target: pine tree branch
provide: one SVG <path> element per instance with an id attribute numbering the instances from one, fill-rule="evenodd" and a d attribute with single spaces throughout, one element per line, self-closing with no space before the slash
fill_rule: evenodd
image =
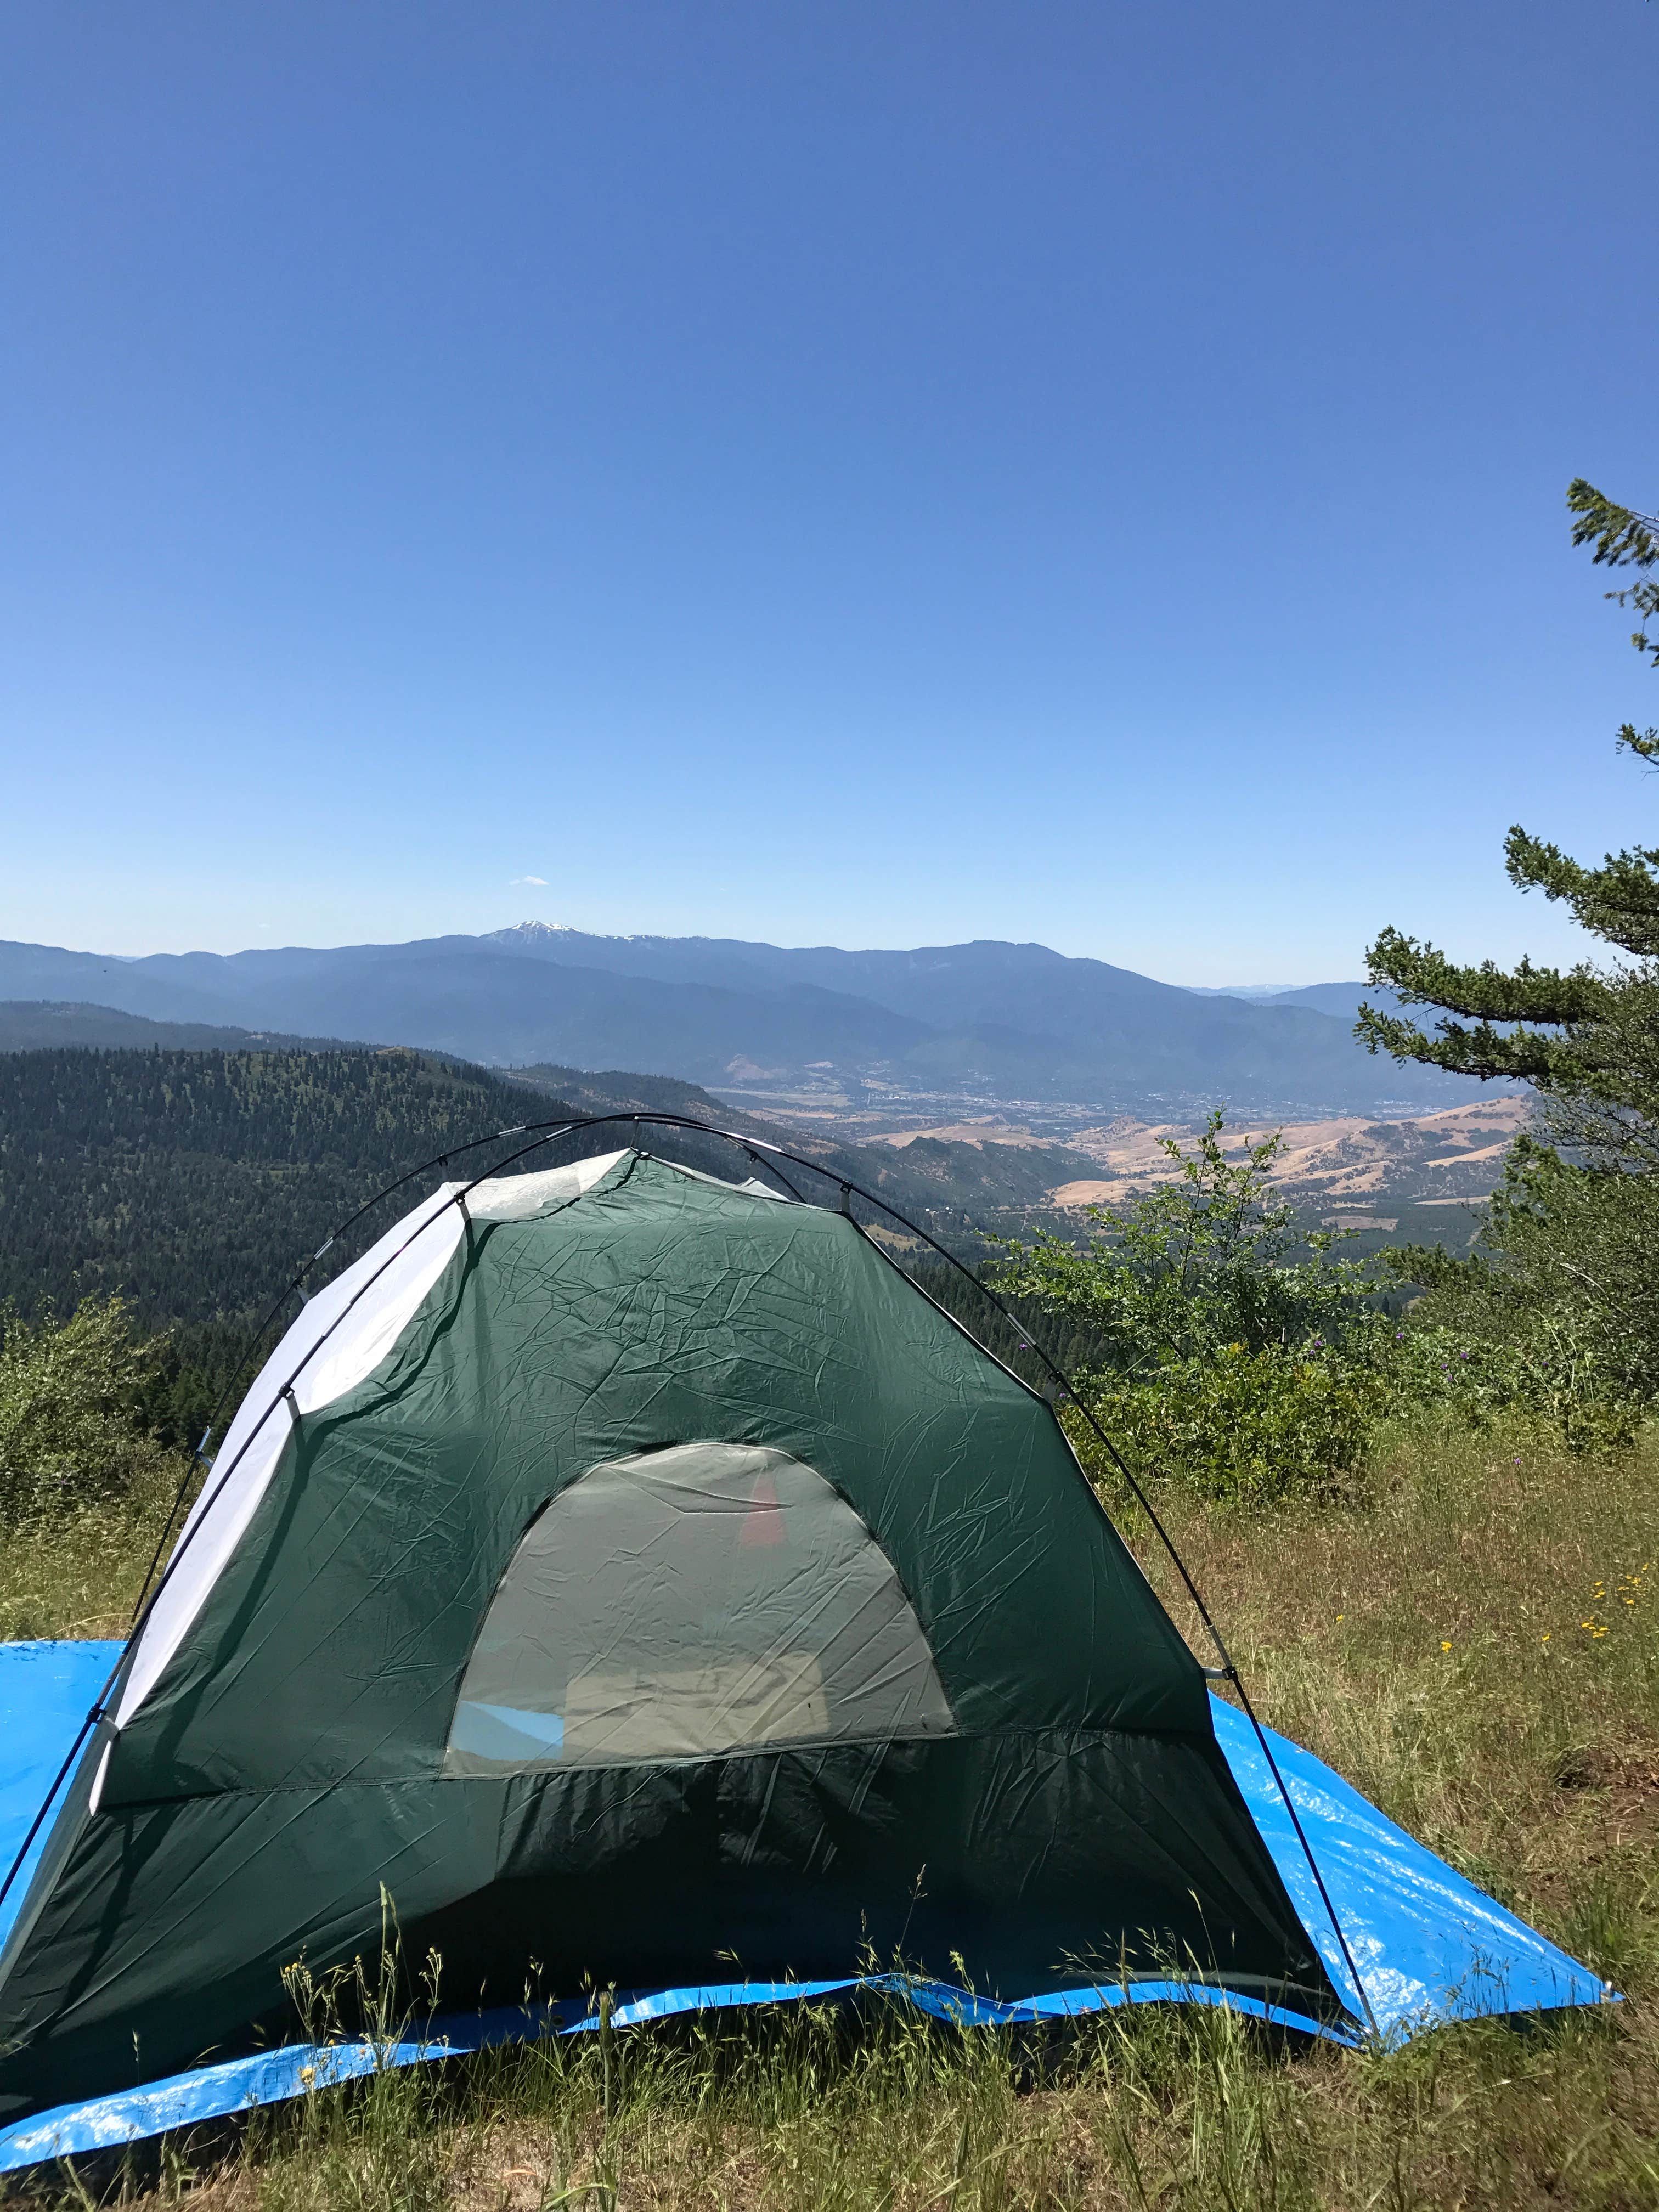
<path id="1" fill-rule="evenodd" d="M 1429 944 L 1420 944 L 1392 927 L 1384 929 L 1366 954 L 1370 983 L 1389 988 L 1407 1005 L 1420 1004 L 1481 1022 L 1519 1022 L 1550 1026 L 1589 1021 L 1605 1012 L 1607 987 L 1586 967 L 1566 973 L 1534 966 L 1524 957 L 1512 972 L 1503 971 L 1491 960 L 1475 967 L 1458 966 Z"/>
<path id="2" fill-rule="evenodd" d="M 1574 547 L 1591 544 L 1593 560 L 1597 565 L 1650 567 L 1659 561 L 1659 518 L 1620 507 L 1583 478 L 1571 483 L 1566 498 L 1569 508 L 1577 517 L 1571 540 Z"/>
<path id="3" fill-rule="evenodd" d="M 1510 830 L 1504 848 L 1510 879 L 1522 891 L 1539 888 L 1549 900 L 1566 902 L 1583 927 L 1628 951 L 1645 957 L 1659 953 L 1659 850 L 1636 848 L 1605 855 L 1601 867 L 1590 869 L 1565 855 L 1557 846 L 1534 838 L 1517 825 Z"/>
<path id="4" fill-rule="evenodd" d="M 1385 1052 L 1400 1062 L 1411 1060 L 1486 1080 L 1511 1079 L 1546 1085 L 1553 1082 L 1563 1064 L 1560 1047 L 1529 1030 L 1507 1034 L 1484 1024 L 1473 1027 L 1443 1021 L 1435 1036 L 1406 1021 L 1362 1003 L 1353 1034 L 1373 1053 Z"/>

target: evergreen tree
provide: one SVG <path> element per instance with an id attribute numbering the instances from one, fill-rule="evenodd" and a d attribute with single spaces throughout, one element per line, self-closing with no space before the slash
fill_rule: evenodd
<path id="1" fill-rule="evenodd" d="M 1364 1004 L 1355 1032 L 1371 1049 L 1479 1077 L 1522 1079 L 1575 1109 L 1577 1136 L 1632 1165 L 1659 1168 L 1659 848 L 1632 846 L 1588 866 L 1516 824 L 1505 841 L 1507 871 L 1516 888 L 1564 902 L 1583 927 L 1629 960 L 1606 968 L 1586 962 L 1567 970 L 1522 961 L 1508 970 L 1490 961 L 1467 966 L 1392 927 L 1383 929 L 1367 955 L 1371 984 L 1390 987 L 1402 1002 L 1438 1011 L 1434 1035 L 1398 1013 Z M 1659 608 L 1659 518 L 1620 507 L 1581 478 L 1568 489 L 1575 545 L 1590 545 L 1595 563 L 1638 571 L 1634 584 L 1606 594 L 1638 615 L 1634 647 L 1659 667 L 1659 641 L 1646 627 Z M 1617 744 L 1644 762 L 1659 762 L 1659 729 L 1626 724 L 1618 732 Z"/>
<path id="2" fill-rule="evenodd" d="M 1507 872 L 1518 889 L 1564 902 L 1583 928 L 1624 958 L 1565 970 L 1531 964 L 1464 966 L 1390 927 L 1369 951 L 1370 981 L 1442 1015 L 1433 1034 L 1399 1014 L 1362 1005 L 1356 1032 L 1371 1048 L 1482 1078 L 1518 1079 L 1536 1087 L 1542 1107 L 1533 1131 L 1517 1139 L 1475 1253 L 1463 1263 L 1431 1251 L 1401 1249 L 1389 1256 L 1394 1269 L 1426 1291 L 1416 1316 L 1513 1354 L 1527 1401 L 1559 1419 L 1571 1439 L 1589 1443 L 1630 1434 L 1635 1420 L 1659 1398 L 1659 848 L 1630 847 L 1589 866 L 1517 825 L 1506 839 Z M 1636 583 L 1606 595 L 1637 613 L 1633 646 L 1659 667 L 1659 644 L 1646 626 L 1659 608 L 1659 518 L 1617 506 L 1581 478 L 1569 489 L 1574 544 L 1589 546 L 1595 563 L 1637 571 Z M 1617 744 L 1646 763 L 1659 762 L 1659 729 L 1623 726 Z"/>

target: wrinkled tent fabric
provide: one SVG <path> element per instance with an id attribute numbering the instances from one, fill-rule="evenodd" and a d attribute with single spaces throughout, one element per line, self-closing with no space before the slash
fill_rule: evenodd
<path id="1" fill-rule="evenodd" d="M 428 1200 L 307 1308 L 238 1413 L 155 1609 L 124 1663 L 114 1711 L 83 1758 L 0 1960 L 0 2120 L 118 2089 L 289 2030 L 282 1968 L 301 1954 L 317 1972 L 379 1948 L 380 1883 L 397 1900 L 410 1956 L 435 1947 L 453 1982 L 487 2006 L 520 2002 L 530 1960 L 555 1994 L 591 1985 L 706 1988 L 734 1954 L 750 1984 L 845 1980 L 866 1946 L 927 1973 L 960 1955 L 980 1990 L 1066 1995 L 1192 1981 L 1341 2029 L 1348 2008 L 1218 1744 L 1201 1673 L 1098 1506 L 1048 1408 L 905 1282 L 847 1218 L 710 1181 L 632 1152 Z M 623 1594 L 578 1650 L 560 1633 L 556 1533 L 609 1506 Z M 842 1610 L 797 1635 L 777 1597 L 848 1576 Z M 859 1607 L 886 1641 L 877 1668 L 854 1665 Z M 624 1620 L 635 1587 L 662 1601 Z"/>
<path id="2" fill-rule="evenodd" d="M 1612 1990 L 1390 1823 L 1310 1753 L 1269 1731 L 1274 1755 L 1327 1881 L 1383 2033 L 1393 2039 L 1454 2020 L 1612 2000 Z M 313 2087 L 545 2033 L 580 2033 L 594 2026 L 591 2005 L 578 2002 L 527 2014 L 520 2008 L 440 2020 L 392 2045 L 295 2043 L 36 2115 L 0 2131 L 0 2172 L 125 2143 L 302 2095 Z M 861 1987 L 944 2018 L 976 2025 L 1055 2021 L 1121 2002 L 1224 2002 L 1249 2013 L 1268 2008 L 1221 1990 L 1149 1983 L 1033 1995 L 1000 2004 L 950 1984 L 879 1977 L 785 1984 L 727 1984 L 623 1994 L 613 2017 L 623 2027 L 698 2009 L 835 1999 Z M 105 1644 L 0 1646 L 0 1739 L 22 1764 L 0 1771 L 0 1862 L 9 1863 L 87 1706 L 121 1649 Z M 1211 1708 L 1222 1748 L 1278 1867 L 1337 1979 L 1345 1971 L 1303 1852 L 1253 1731 L 1237 1709 L 1217 1700 Z M 1281 2008 L 1269 2015 L 1280 2025 L 1347 2044 L 1359 2039 L 1358 2020 L 1320 2023 Z"/>

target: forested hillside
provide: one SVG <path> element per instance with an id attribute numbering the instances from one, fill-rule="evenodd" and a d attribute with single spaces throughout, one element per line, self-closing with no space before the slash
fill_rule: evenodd
<path id="1" fill-rule="evenodd" d="M 144 1326 L 173 1331 L 165 1392 L 172 1426 L 188 1426 L 246 1349 L 254 1327 L 303 1260 L 363 1203 L 404 1170 L 489 1133 L 561 1117 L 637 1110 L 686 1114 L 763 1137 L 780 1135 L 691 1086 L 666 1079 L 542 1067 L 514 1078 L 404 1049 L 142 1051 L 51 1048 L 0 1054 L 0 1300 L 27 1318 L 70 1313 L 84 1297 L 121 1293 Z M 903 1155 L 805 1138 L 791 1143 L 954 1239 L 977 1227 L 1003 1227 L 1043 1196 L 1044 1182 L 1086 1164 L 1060 1152 L 1035 1160 L 1004 1148 L 918 1144 Z M 740 1154 L 717 1140 L 619 1126 L 536 1152 L 528 1166 L 635 1140 L 711 1172 L 747 1172 Z M 443 1177 L 438 1168 L 411 1182 L 331 1252 L 314 1286 Z M 490 1143 L 449 1170 L 476 1174 L 523 1149 L 523 1137 Z M 805 1195 L 824 1198 L 826 1186 L 799 1169 L 788 1171 Z"/>
<path id="2" fill-rule="evenodd" d="M 402 1052 L 97 1052 L 72 1049 L 0 1054 L 0 1294 L 28 1311 L 47 1300 L 64 1308 L 86 1293 L 122 1289 L 146 1315 L 195 1322 L 235 1314 L 268 1299 L 300 1257 L 392 1175 L 450 1145 L 525 1118 L 525 1094 L 497 1079 Z"/>

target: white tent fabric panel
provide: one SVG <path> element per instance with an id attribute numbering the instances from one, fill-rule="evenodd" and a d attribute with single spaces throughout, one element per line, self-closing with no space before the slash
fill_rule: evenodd
<path id="1" fill-rule="evenodd" d="M 597 1186 L 628 1154 L 620 1150 L 540 1172 L 489 1179 L 480 1182 L 466 1192 L 465 1203 L 469 1214 L 480 1222 L 525 1221 L 559 1208 Z M 464 1189 L 465 1186 L 448 1185 L 447 1191 Z"/>
<path id="2" fill-rule="evenodd" d="M 258 1505 L 280 1458 L 292 1424 L 283 1391 L 291 1378 L 295 1402 L 301 1413 L 325 1406 L 359 1383 L 380 1363 L 439 1278 L 465 1234 L 465 1218 L 449 1184 L 396 1223 L 377 1243 L 308 1302 L 266 1362 L 236 1414 L 175 1548 L 173 1567 L 146 1623 L 114 1717 L 124 1727 L 158 1680 Z"/>

